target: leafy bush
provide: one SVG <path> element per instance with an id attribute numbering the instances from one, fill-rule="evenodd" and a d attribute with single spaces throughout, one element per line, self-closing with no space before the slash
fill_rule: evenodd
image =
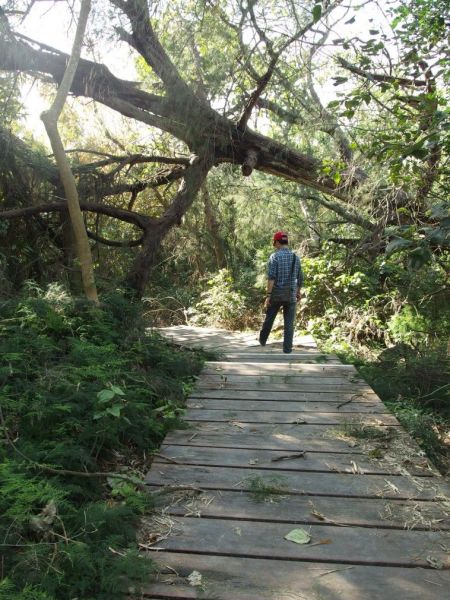
<path id="1" fill-rule="evenodd" d="M 4 570 L 8 577 L 0 586 L 0 598 L 51 600 L 75 598 L 98 600 L 125 595 L 129 586 L 149 577 L 152 562 L 137 555 L 136 529 L 140 515 L 151 508 L 150 496 L 133 483 L 140 481 L 147 466 L 145 456 L 157 447 L 168 428 L 177 423 L 186 390 L 203 362 L 200 354 L 180 352 L 155 335 L 144 335 L 137 308 L 118 295 L 106 298 L 102 307 L 97 308 L 69 296 L 57 285 L 46 290 L 30 289 L 29 296 L 0 303 L 0 400 L 3 443 L 0 447 L 0 534 L 5 545 Z M 115 472 L 129 477 L 128 481 L 86 473 Z"/>
<path id="2" fill-rule="evenodd" d="M 242 329 L 248 324 L 252 317 L 252 312 L 249 308 L 250 302 L 243 292 L 238 287 L 230 271 L 226 269 L 222 269 L 207 281 L 208 289 L 201 294 L 201 299 L 190 313 L 190 321 L 196 325 L 219 326 L 232 329 Z M 248 276 L 243 283 L 243 288 L 248 282 Z"/>

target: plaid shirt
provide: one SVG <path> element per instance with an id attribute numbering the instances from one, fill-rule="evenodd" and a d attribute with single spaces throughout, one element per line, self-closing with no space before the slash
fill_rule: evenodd
<path id="1" fill-rule="evenodd" d="M 281 248 L 271 255 L 268 262 L 268 280 L 275 280 L 274 287 L 283 287 L 289 284 L 292 262 L 293 252 L 287 248 Z M 303 283 L 303 275 L 299 257 L 295 254 L 295 262 L 293 270 L 291 283 L 292 287 L 292 301 L 296 301 L 296 289 L 301 287 Z"/>

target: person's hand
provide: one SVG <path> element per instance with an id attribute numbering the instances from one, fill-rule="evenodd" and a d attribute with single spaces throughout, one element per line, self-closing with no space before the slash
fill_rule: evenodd
<path id="1" fill-rule="evenodd" d="M 297 303 L 299 300 L 300 302 L 301 296 L 301 295 L 300 291 L 297 291 L 296 296 Z"/>
<path id="2" fill-rule="evenodd" d="M 264 308 L 267 309 L 269 308 L 270 304 L 270 297 L 268 296 L 266 296 L 264 304 Z"/>

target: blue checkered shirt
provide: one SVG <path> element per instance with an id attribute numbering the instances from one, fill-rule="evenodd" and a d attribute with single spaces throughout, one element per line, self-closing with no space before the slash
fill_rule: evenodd
<path id="1" fill-rule="evenodd" d="M 293 252 L 287 248 L 281 248 L 271 255 L 268 262 L 268 280 L 275 280 L 274 287 L 283 287 L 289 284 L 292 262 Z M 295 254 L 295 261 L 291 280 L 292 294 L 291 301 L 295 303 L 297 288 L 301 287 L 303 283 L 303 275 L 299 257 Z"/>

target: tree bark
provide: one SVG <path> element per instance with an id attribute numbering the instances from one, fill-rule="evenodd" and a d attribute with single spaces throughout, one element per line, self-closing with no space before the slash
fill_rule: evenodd
<path id="1" fill-rule="evenodd" d="M 192 204 L 214 161 L 213 155 L 207 149 L 202 156 L 194 158 L 190 167 L 187 168 L 183 181 L 173 201 L 163 215 L 145 228 L 142 248 L 137 255 L 124 283 L 134 296 L 141 298 L 151 275 L 151 271 L 156 261 L 157 253 L 162 242 L 172 227 L 180 225 L 183 216 Z"/>
<path id="2" fill-rule="evenodd" d="M 224 242 L 219 231 L 219 224 L 217 220 L 212 206 L 209 192 L 205 183 L 202 190 L 202 195 L 204 207 L 205 221 L 207 229 L 212 241 L 216 260 L 217 268 L 221 269 L 226 267 L 226 262 Z"/>
<path id="3" fill-rule="evenodd" d="M 85 29 L 90 10 L 90 0 L 82 0 L 78 24 L 72 51 L 64 76 L 53 103 L 49 110 L 41 114 L 41 118 L 44 123 L 51 144 L 66 196 L 69 213 L 74 233 L 77 255 L 80 265 L 84 292 L 88 299 L 98 304 L 98 296 L 95 282 L 92 257 L 88 238 L 79 202 L 75 179 L 66 156 L 64 147 L 58 131 L 58 120 L 63 108 L 75 74 L 81 51 Z"/>

